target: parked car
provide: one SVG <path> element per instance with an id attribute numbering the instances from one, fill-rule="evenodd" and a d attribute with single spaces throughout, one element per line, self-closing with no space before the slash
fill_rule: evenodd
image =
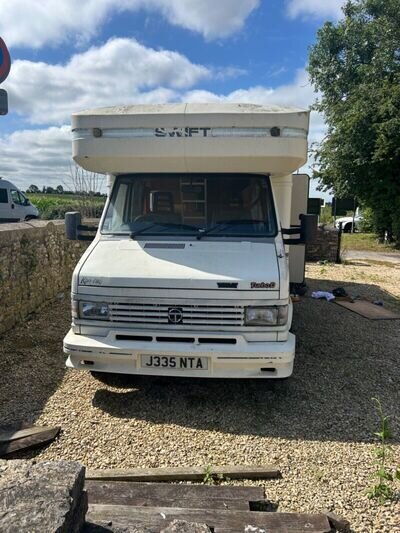
<path id="1" fill-rule="evenodd" d="M 335 222 L 335 228 L 339 229 L 340 222 L 342 225 L 342 231 L 345 233 L 349 233 L 353 231 L 353 216 L 349 216 L 345 217 L 337 218 Z M 357 208 L 354 218 L 354 231 L 361 231 L 361 224 L 363 220 L 363 217 L 360 211 Z"/>
<path id="2" fill-rule="evenodd" d="M 0 177 L 0 223 L 26 221 L 40 217 L 39 216 L 39 211 L 14 184 Z"/>

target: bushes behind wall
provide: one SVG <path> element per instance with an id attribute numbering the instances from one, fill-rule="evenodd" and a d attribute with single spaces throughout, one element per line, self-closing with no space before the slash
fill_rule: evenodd
<path id="1" fill-rule="evenodd" d="M 64 221 L 32 221 L 27 223 L 0 224 L 0 334 L 9 329 L 35 311 L 44 303 L 57 297 L 59 293 L 69 289 L 73 269 L 84 251 L 88 247 L 88 242 L 67 241 L 64 236 Z"/>

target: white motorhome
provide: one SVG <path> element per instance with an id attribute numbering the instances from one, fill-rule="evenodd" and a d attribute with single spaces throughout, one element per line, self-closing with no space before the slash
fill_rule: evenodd
<path id="1" fill-rule="evenodd" d="M 171 104 L 106 108 L 77 113 L 72 117 L 73 158 L 83 169 L 108 175 L 109 195 L 95 238 L 77 265 L 72 278 L 72 326 L 64 341 L 68 367 L 108 373 L 230 378 L 286 378 L 292 374 L 295 350 L 295 336 L 291 333 L 292 311 L 289 284 L 304 282 L 304 243 L 314 231 L 315 216 L 300 216 L 307 208 L 308 176 L 291 174 L 306 162 L 309 112 L 299 109 L 243 104 Z M 77 236 L 77 217 L 71 213 L 66 219 L 67 233 L 71 239 Z"/>
<path id="2" fill-rule="evenodd" d="M 0 223 L 27 221 L 38 217 L 39 213 L 38 209 L 32 205 L 28 198 L 12 183 L 0 177 Z"/>

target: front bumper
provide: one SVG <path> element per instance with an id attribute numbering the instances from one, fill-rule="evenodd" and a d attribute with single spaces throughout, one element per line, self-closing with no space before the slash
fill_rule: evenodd
<path id="1" fill-rule="evenodd" d="M 285 378 L 291 376 L 293 369 L 295 346 L 295 336 L 290 333 L 287 341 L 281 342 L 248 342 L 241 336 L 236 336 L 236 344 L 200 344 L 193 342 L 151 342 L 131 340 L 121 340 L 117 339 L 118 332 L 113 330 L 105 337 L 86 335 L 79 335 L 70 330 L 64 340 L 64 352 L 68 355 L 66 366 L 70 368 L 102 372 L 145 375 L 216 378 Z M 141 355 L 188 357 L 207 357 L 209 367 L 205 370 L 187 369 L 142 368 Z M 135 332 L 135 336 L 140 336 L 141 332 Z"/>

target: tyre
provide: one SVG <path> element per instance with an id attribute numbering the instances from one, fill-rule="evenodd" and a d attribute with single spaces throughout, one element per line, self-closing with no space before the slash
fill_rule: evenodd
<path id="1" fill-rule="evenodd" d="M 351 233 L 352 231 L 352 223 L 348 223 L 344 226 L 343 231 L 345 233 Z"/>

